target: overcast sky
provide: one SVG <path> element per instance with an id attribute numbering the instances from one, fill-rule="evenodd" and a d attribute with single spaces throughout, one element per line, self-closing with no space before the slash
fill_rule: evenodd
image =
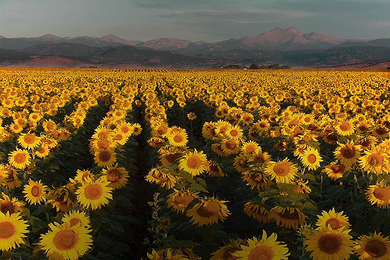
<path id="1" fill-rule="evenodd" d="M 316 31 L 335 37 L 351 39 L 365 39 L 390 38 L 390 0 L 0 0 L 0 35 L 7 37 L 37 37 L 48 33 L 62 37 L 89 36 L 100 37 L 111 33 L 128 40 L 138 40 L 145 41 L 164 37 L 195 41 L 200 40 L 210 42 L 256 35 L 267 32 L 277 27 L 286 28 L 293 26 L 305 33 Z"/>

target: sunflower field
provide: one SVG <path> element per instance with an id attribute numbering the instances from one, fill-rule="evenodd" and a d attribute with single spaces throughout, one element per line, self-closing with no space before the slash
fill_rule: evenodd
<path id="1" fill-rule="evenodd" d="M 390 259 L 390 73 L 385 70 L 206 70 L 12 68 L 0 68 L 0 259 L 95 259 L 194 260 L 201 259 L 222 260 L 245 259 L 316 259 L 320 260 L 365 259 Z"/>

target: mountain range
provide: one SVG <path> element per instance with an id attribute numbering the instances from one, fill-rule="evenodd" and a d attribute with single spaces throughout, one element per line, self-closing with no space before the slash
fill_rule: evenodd
<path id="1" fill-rule="evenodd" d="M 293 27 L 284 29 L 278 27 L 270 31 L 256 36 L 231 39 L 212 43 L 200 41 L 194 42 L 172 38 L 163 38 L 146 41 L 126 40 L 111 34 L 100 37 L 81 36 L 77 37 L 60 37 L 50 34 L 39 37 L 7 38 L 0 35 L 0 66 L 43 66 L 76 67 L 89 66 L 123 68 L 216 68 L 232 64 L 250 67 L 251 64 L 268 65 L 277 63 L 294 67 L 372 67 L 385 68 L 390 66 L 390 38 L 367 40 L 356 40 L 335 38 L 318 32 L 304 33 Z"/>

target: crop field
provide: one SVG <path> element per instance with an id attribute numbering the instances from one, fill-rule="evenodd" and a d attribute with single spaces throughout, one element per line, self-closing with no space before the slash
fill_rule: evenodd
<path id="1" fill-rule="evenodd" d="M 390 259 L 390 100 L 390 71 L 382 70 L 143 70 L 32 68 L 8 68 L 0 68 L 0 239 L 1 259 L 133 259 L 170 260 L 299 259 L 339 260 L 346 259 Z"/>

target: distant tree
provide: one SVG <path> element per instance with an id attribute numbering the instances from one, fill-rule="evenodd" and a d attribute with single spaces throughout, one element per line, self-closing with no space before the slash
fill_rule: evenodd
<path id="1" fill-rule="evenodd" d="M 239 65 L 235 65 L 231 64 L 231 65 L 224 66 L 223 69 L 240 69 L 243 68 Z"/>
<path id="2" fill-rule="evenodd" d="M 259 65 L 255 64 L 253 64 L 248 68 L 251 69 L 259 69 Z"/>
<path id="3" fill-rule="evenodd" d="M 268 66 L 270 70 L 271 69 L 279 69 L 280 65 L 279 67 L 279 64 L 273 64 Z"/>

